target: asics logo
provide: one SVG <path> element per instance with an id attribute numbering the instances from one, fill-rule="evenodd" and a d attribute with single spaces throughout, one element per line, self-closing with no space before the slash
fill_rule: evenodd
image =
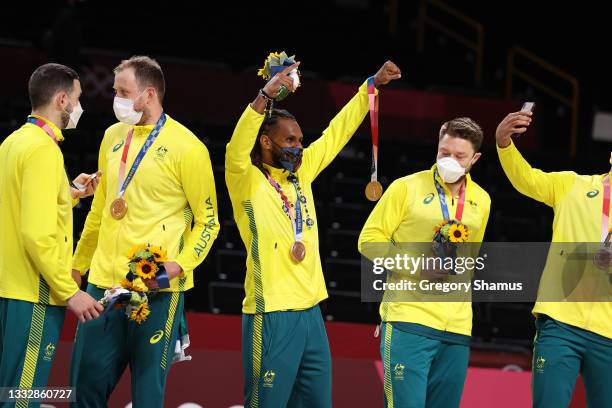
<path id="1" fill-rule="evenodd" d="M 599 190 L 592 190 L 588 192 L 587 191 L 586 195 L 588 198 L 592 198 L 596 197 L 599 193 Z"/>
<path id="2" fill-rule="evenodd" d="M 124 140 L 121 141 L 121 142 L 113 147 L 113 152 L 117 152 L 123 145 L 124 144 Z"/>
<path id="3" fill-rule="evenodd" d="M 160 341 L 164 334 L 165 333 L 161 330 L 159 330 L 155 332 L 155 333 L 150 339 L 150 344 L 155 344 Z"/>

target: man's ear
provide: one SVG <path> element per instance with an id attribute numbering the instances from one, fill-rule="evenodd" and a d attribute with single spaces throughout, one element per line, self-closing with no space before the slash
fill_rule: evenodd
<path id="1" fill-rule="evenodd" d="M 146 90 L 147 98 L 147 102 L 149 102 L 157 99 L 157 93 L 154 87 L 148 87 Z"/>
<path id="2" fill-rule="evenodd" d="M 482 153 L 481 152 L 477 152 L 476 154 L 475 152 L 474 158 L 472 160 L 472 164 L 471 164 L 472 166 L 479 160 L 482 155 Z"/>
<path id="3" fill-rule="evenodd" d="M 60 110 L 64 110 L 64 107 L 68 105 L 69 101 L 69 98 L 65 91 L 61 91 L 56 94 L 53 100 L 53 105 L 59 109 Z"/>
<path id="4" fill-rule="evenodd" d="M 272 143 L 270 138 L 271 137 L 265 134 L 262 134 L 260 137 L 260 143 L 263 148 L 267 150 L 271 150 L 272 148 Z"/>

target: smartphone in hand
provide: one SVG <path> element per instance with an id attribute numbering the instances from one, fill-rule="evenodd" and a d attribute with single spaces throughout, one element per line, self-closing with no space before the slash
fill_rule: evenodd
<path id="1" fill-rule="evenodd" d="M 521 110 L 521 112 L 533 112 L 533 111 L 535 107 L 535 102 L 525 102 L 522 107 Z"/>
<path id="2" fill-rule="evenodd" d="M 97 172 L 90 175 L 89 176 L 88 180 L 83 184 L 77 182 L 73 182 L 75 189 L 76 187 L 79 191 L 84 192 L 89 184 L 100 176 L 102 172 L 99 169 Z"/>
<path id="3" fill-rule="evenodd" d="M 522 107 L 520 111 L 521 112 L 533 112 L 533 111 L 535 107 L 535 102 L 525 102 Z M 516 133 L 511 136 L 515 137 L 517 137 L 520 135 Z"/>

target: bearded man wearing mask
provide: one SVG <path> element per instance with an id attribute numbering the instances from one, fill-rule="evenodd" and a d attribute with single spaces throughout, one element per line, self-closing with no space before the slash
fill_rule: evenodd
<path id="1" fill-rule="evenodd" d="M 294 92 L 294 79 L 289 75 L 300 63 L 296 63 L 274 76 L 247 107 L 238 122 L 226 150 L 226 180 L 236 222 L 248 253 L 247 258 L 245 286 L 246 296 L 243 302 L 242 354 L 245 377 L 245 406 L 277 407 L 286 406 L 331 407 L 331 358 L 324 324 L 318 304 L 327 297 L 319 253 L 318 232 L 311 183 L 327 167 L 353 135 L 369 111 L 367 81 L 330 123 L 323 135 L 304 149 L 302 132 L 294 116 L 283 110 L 266 111 L 267 100 L 277 97 L 282 87 Z M 402 76 L 399 68 L 388 60 L 373 78 L 374 87 L 378 87 Z"/>
<path id="2" fill-rule="evenodd" d="M 461 222 L 469 231 L 467 242 L 482 242 L 490 211 L 490 198 L 487 192 L 471 179 L 469 172 L 482 154 L 478 152 L 484 136 L 479 125 L 469 118 L 457 118 L 443 124 L 440 130 L 436 164 L 431 169 L 411 174 L 396 180 L 391 184 L 368 218 L 359 237 L 359 251 L 368 257 L 366 243 L 386 243 L 390 245 L 432 242 L 432 228 L 452 219 Z M 468 365 L 472 318 L 471 302 L 421 301 L 408 302 L 406 298 L 383 298 L 380 308 L 382 325 L 381 353 L 384 370 L 385 406 L 447 408 L 459 406 Z M 420 273 L 421 278 L 443 278 L 449 273 L 442 270 L 425 270 Z"/>
<path id="3" fill-rule="evenodd" d="M 64 139 L 62 130 L 75 128 L 82 112 L 79 100 L 81 93 L 79 77 L 73 69 L 59 64 L 45 64 L 35 70 L 29 80 L 28 87 L 32 111 L 25 124 L 6 138 L 0 148 L 0 387 L 21 388 L 46 387 L 64 319 L 66 306 L 82 321 L 95 319 L 103 309 L 94 298 L 79 289 L 80 279 L 73 279 L 71 273 L 73 229 L 72 208 L 80 198 L 92 195 L 98 183 L 91 175 L 81 174 L 72 184 L 81 184 L 81 190 L 71 187 L 65 170 L 63 155 L 58 143 Z"/>
<path id="4" fill-rule="evenodd" d="M 162 103 L 165 91 L 165 81 L 160 65 L 147 56 L 135 56 L 121 62 L 115 69 L 115 97 L 113 106 L 118 122 L 106 130 L 99 152 L 99 166 L 104 172 L 99 189 L 96 193 L 74 256 L 73 269 L 82 275 L 89 270 L 88 293 L 99 299 L 103 297 L 105 289 L 114 287 L 127 277 L 129 252 L 136 247 L 149 244 L 160 247 L 168 253 L 164 265 L 170 287 L 149 296 L 150 316 L 140 324 L 127 319 L 123 310 L 108 310 L 99 322 L 79 325 L 73 350 L 70 383 L 77 388 L 76 407 L 104 407 L 128 363 L 132 374 L 132 399 L 134 407 L 162 407 L 165 385 L 174 352 L 184 305 L 184 292 L 194 286 L 193 271 L 206 257 L 219 231 L 215 186 L 210 158 L 206 147 L 194 134 L 163 111 Z M 161 281 L 146 279 L 145 284 L 151 289 L 158 289 Z"/>

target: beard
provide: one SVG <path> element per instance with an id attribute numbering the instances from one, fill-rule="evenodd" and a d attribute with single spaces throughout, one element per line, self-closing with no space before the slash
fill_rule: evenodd
<path id="1" fill-rule="evenodd" d="M 62 111 L 61 116 L 61 128 L 64 129 L 67 127 L 70 119 L 70 113 L 72 110 L 71 108 L 70 110 L 66 110 Z"/>
<path id="2" fill-rule="evenodd" d="M 281 153 L 279 149 L 273 146 L 272 155 L 273 166 L 277 168 L 282 168 L 281 160 Z"/>

